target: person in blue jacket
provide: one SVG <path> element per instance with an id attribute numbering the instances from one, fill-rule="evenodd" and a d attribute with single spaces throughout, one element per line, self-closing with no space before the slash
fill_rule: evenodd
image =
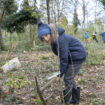
<path id="1" fill-rule="evenodd" d="M 64 102 L 67 104 L 65 105 L 72 104 L 79 104 L 80 100 L 80 87 L 77 87 L 75 82 L 73 78 L 74 77 L 77 75 L 80 69 L 82 64 L 86 59 L 86 53 L 85 49 L 79 40 L 72 36 L 65 33 L 65 30 L 63 28 L 57 27 L 53 24 L 45 24 L 41 22 L 38 25 L 38 30 L 37 35 L 38 33 L 38 38 L 42 41 L 43 41 L 51 45 L 52 50 L 58 57 L 59 55 L 60 63 L 60 68 L 59 66 L 60 72 L 60 77 L 64 76 L 65 90 L 63 92 L 64 97 L 64 101 L 61 101 L 60 105 L 64 104 L 62 103 Z M 72 99 L 71 97 L 72 94 Z"/>
<path id="2" fill-rule="evenodd" d="M 104 32 L 100 34 L 98 34 L 102 36 L 103 43 L 105 43 L 105 32 Z"/>
<path id="3" fill-rule="evenodd" d="M 88 32 L 90 31 L 86 30 L 86 32 L 84 34 L 85 42 L 88 43 L 89 41 L 88 42 L 89 36 Z"/>

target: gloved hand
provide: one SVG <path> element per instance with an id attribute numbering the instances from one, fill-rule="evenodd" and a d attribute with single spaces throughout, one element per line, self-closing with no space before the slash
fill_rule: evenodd
<path id="1" fill-rule="evenodd" d="M 56 76 L 62 78 L 64 74 L 65 73 L 60 73 Z"/>
<path id="2" fill-rule="evenodd" d="M 64 74 L 62 73 L 60 73 L 60 78 L 62 78 Z"/>
<path id="3" fill-rule="evenodd" d="M 62 73 L 61 73 L 57 76 L 61 78 L 62 78 L 64 74 Z"/>

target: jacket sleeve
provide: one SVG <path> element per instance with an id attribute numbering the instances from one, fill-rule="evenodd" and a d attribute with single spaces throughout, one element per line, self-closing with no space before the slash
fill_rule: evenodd
<path id="1" fill-rule="evenodd" d="M 61 73 L 65 73 L 67 71 L 68 63 L 68 56 L 69 52 L 68 43 L 64 37 L 65 36 L 61 36 L 60 38 L 59 36 L 59 50 L 60 64 L 60 71 Z"/>

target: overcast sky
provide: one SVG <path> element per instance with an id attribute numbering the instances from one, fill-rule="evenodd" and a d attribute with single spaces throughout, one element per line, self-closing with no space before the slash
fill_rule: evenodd
<path id="1" fill-rule="evenodd" d="M 104 14 L 105 16 L 105 11 L 104 13 L 105 10 L 103 10 L 103 6 L 96 0 L 86 0 L 84 1 L 88 2 L 87 8 L 86 9 L 88 14 L 86 16 L 86 23 L 93 22 L 95 22 L 95 17 L 96 15 L 96 19 L 100 19 L 103 18 Z M 83 14 L 82 7 L 83 6 L 79 5 L 77 10 L 78 16 L 79 19 L 82 20 L 83 20 Z M 73 21 L 70 19 L 70 15 L 71 16 L 73 20 L 73 16 L 69 13 L 71 12 L 68 12 L 68 17 L 69 21 Z M 78 0 L 79 1 L 82 5 L 82 0 Z M 96 3 L 96 1 L 97 1 L 97 2 Z M 96 14 L 95 15 L 95 13 L 96 13 Z"/>
<path id="2" fill-rule="evenodd" d="M 103 10 L 102 12 L 103 8 L 99 3 L 99 2 L 96 1 L 98 0 L 86 0 L 84 1 L 88 2 L 87 8 L 88 14 L 86 17 L 86 23 L 93 22 L 95 21 L 95 10 L 96 12 L 96 19 L 100 19 L 104 17 L 105 13 Z M 83 20 L 83 15 L 82 8 L 81 3 L 82 5 L 82 0 L 78 0 L 80 3 L 80 5 L 79 5 L 77 10 L 78 16 L 81 21 Z M 71 23 L 73 19 L 73 14 L 72 16 L 73 12 L 72 14 L 69 10 L 66 10 L 65 13 L 69 22 Z M 40 0 L 37 0 L 38 7 L 40 8 Z M 21 4 L 23 0 L 17 0 L 17 1 L 19 4 L 20 5 Z"/>

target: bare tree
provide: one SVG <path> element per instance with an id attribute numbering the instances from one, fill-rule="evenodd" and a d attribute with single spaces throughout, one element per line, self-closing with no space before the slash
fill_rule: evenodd
<path id="1" fill-rule="evenodd" d="M 79 2 L 80 6 L 81 5 L 83 13 L 83 17 L 82 26 L 84 29 L 86 26 L 86 19 L 87 9 L 89 4 L 89 0 L 85 1 L 87 0 L 82 0 L 82 3 Z"/>
<path id="2" fill-rule="evenodd" d="M 64 13 L 64 0 L 52 0 L 50 3 L 51 9 L 50 7 L 51 16 L 52 18 L 50 19 L 56 23 L 54 24 L 60 23 L 60 21 Z"/>
<path id="3" fill-rule="evenodd" d="M 0 8 L 0 49 L 3 50 L 3 38 L 2 37 L 1 26 L 3 19 L 5 13 L 3 12 L 5 12 L 3 8 Z"/>
<path id="4" fill-rule="evenodd" d="M 50 7 L 49 6 L 50 0 L 46 0 L 47 12 L 47 13 L 48 25 L 50 22 Z"/>

